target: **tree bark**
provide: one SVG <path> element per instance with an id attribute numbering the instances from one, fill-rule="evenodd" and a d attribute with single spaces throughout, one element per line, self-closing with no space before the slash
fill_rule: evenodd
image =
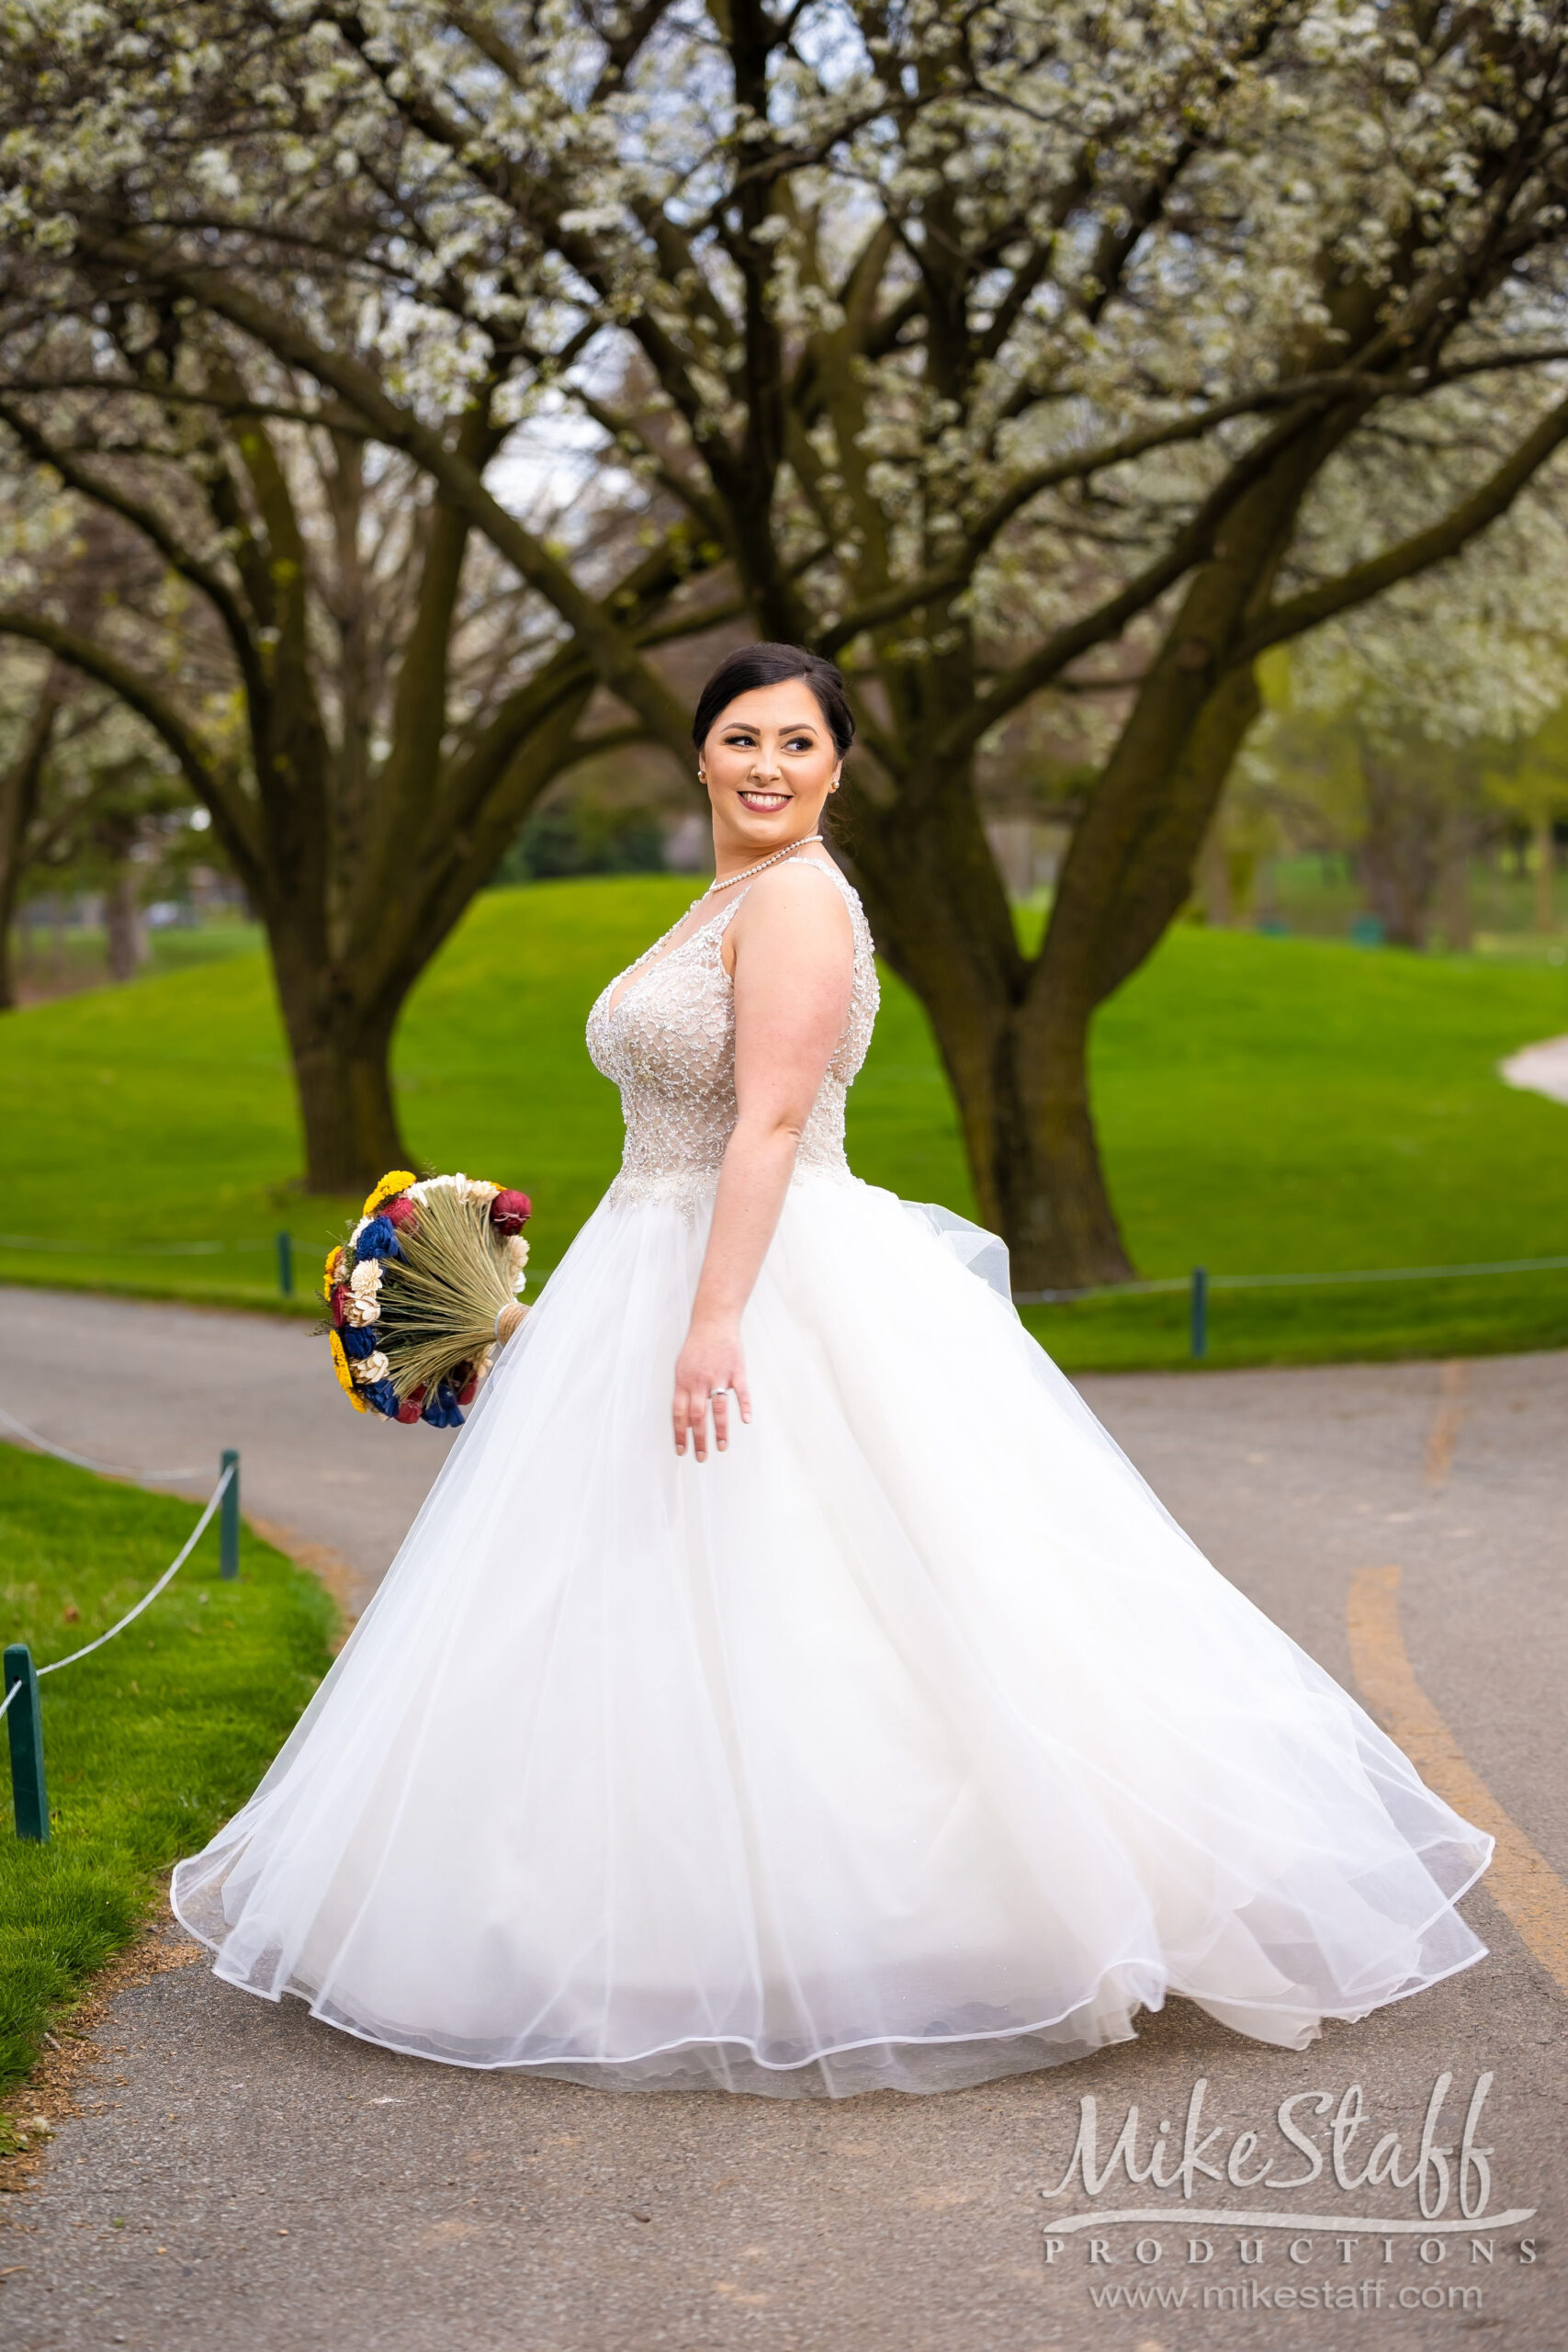
<path id="1" fill-rule="evenodd" d="M 116 868 L 105 894 L 107 965 L 112 981 L 122 984 L 134 978 L 147 957 L 140 907 L 137 900 L 135 869 L 126 861 Z"/>
<path id="2" fill-rule="evenodd" d="M 1054 1008 L 1047 1021 L 1028 1021 L 1020 1006 L 978 1001 L 958 974 L 922 976 L 920 993 L 957 1105 L 981 1222 L 1008 1240 L 1015 1291 L 1075 1290 L 1128 1280 L 1132 1271 L 1107 1188 L 1090 1108 L 1087 1057 L 1087 1023 L 1065 1007 Z"/>
<path id="3" fill-rule="evenodd" d="M 1444 946 L 1449 953 L 1469 953 L 1473 946 L 1474 928 L 1470 887 L 1470 860 L 1474 847 L 1473 826 L 1461 819 L 1456 820 L 1445 845 L 1445 854 L 1438 888 L 1436 911 Z"/>
<path id="4" fill-rule="evenodd" d="M 310 1193 L 363 1194 L 390 1169 L 412 1165 L 400 1126 L 390 1073 L 390 1045 L 403 999 L 365 1003 L 331 971 L 323 972 L 298 940 L 271 930 L 274 967 L 296 1079 L 304 1150 L 304 1189 Z"/>
<path id="5" fill-rule="evenodd" d="M 1217 808 L 1204 839 L 1197 868 L 1199 888 L 1206 925 L 1211 928 L 1232 928 L 1235 920 L 1235 905 L 1229 858 L 1223 834 L 1220 814 Z"/>
<path id="6" fill-rule="evenodd" d="M 969 777 L 951 769 L 909 780 L 899 806 L 880 814 L 857 793 L 849 825 L 851 854 L 880 948 L 922 1004 L 953 1091 L 981 1221 L 1008 1240 L 1015 1289 L 1087 1288 L 1127 1279 L 1131 1271 L 1106 1186 L 1089 1108 L 1086 1052 L 1089 1006 L 1065 990 L 1043 1004 L 1029 1000 L 1030 962 L 1022 955 Z M 910 800 L 926 808 L 924 823 L 908 821 Z"/>
<path id="7" fill-rule="evenodd" d="M 1361 853 L 1363 884 L 1371 909 L 1380 918 L 1387 944 L 1416 952 L 1426 947 L 1433 901 L 1439 877 L 1440 861 L 1431 798 L 1417 770 L 1417 756 L 1403 747 L 1389 752 L 1363 746 L 1361 758 L 1369 819 Z"/>
<path id="8" fill-rule="evenodd" d="M 1553 822 L 1550 812 L 1543 808 L 1533 819 L 1531 827 L 1534 884 L 1534 928 L 1539 934 L 1548 936 L 1554 933 L 1556 921 L 1554 883 L 1555 844 Z"/>
<path id="9" fill-rule="evenodd" d="M 1054 1006 L 1045 1023 L 1009 1021 L 998 1036 L 991 1086 L 989 1167 L 985 1171 L 998 1227 L 1010 1241 L 1014 1288 L 1026 1293 L 1058 1288 L 1075 1290 L 1125 1281 L 1134 1273 L 1106 1184 L 1090 1105 L 1088 1072 L 1089 1023 L 1072 1006 Z"/>
<path id="10" fill-rule="evenodd" d="M 29 835 L 38 808 L 50 747 L 63 693 L 62 675 L 52 665 L 16 760 L 0 775 L 0 1010 L 15 1009 L 17 1001 L 12 935 L 22 878 L 28 860 Z"/>

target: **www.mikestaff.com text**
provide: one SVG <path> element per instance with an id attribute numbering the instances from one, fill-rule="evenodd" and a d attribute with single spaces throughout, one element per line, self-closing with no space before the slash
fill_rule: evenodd
<path id="1" fill-rule="evenodd" d="M 1378 2278 L 1355 2281 L 1281 2282 L 1275 2286 L 1261 2280 L 1104 2283 L 1089 2287 L 1089 2300 L 1096 2309 L 1138 2311 L 1195 2310 L 1244 2312 L 1264 2310 L 1315 2310 L 1345 2313 L 1433 2311 L 1482 2312 L 1484 2290 L 1478 2285 L 1431 2282 L 1397 2284 Z"/>

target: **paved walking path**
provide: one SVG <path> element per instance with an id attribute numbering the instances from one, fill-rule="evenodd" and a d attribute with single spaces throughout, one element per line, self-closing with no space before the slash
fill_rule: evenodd
<path id="1" fill-rule="evenodd" d="M 241 1449 L 243 1512 L 287 1548 L 310 1551 L 348 1614 L 356 1616 L 397 1549 L 446 1452 L 452 1437 L 422 1425 L 410 1431 L 345 1408 L 323 1340 L 305 1322 L 100 1296 L 0 1288 L 0 1408 L 55 1443 L 105 1464 L 141 1472 L 194 1469 L 198 1473 L 172 1489 L 196 1498 L 210 1491 L 224 1447 Z"/>
<path id="2" fill-rule="evenodd" d="M 1568 1037 L 1556 1037 L 1521 1049 L 1499 1065 L 1499 1072 L 1506 1083 L 1524 1091 L 1533 1091 L 1558 1102 L 1568 1102 Z"/>
<path id="3" fill-rule="evenodd" d="M 36 2352 L 1115 2352 L 1393 2340 L 1425 2347 L 1480 2328 L 1514 2352 L 1562 2352 L 1568 1955 L 1552 1939 L 1568 1902 L 1567 1627 L 1562 1607 L 1568 1358 L 1085 1380 L 1093 1406 L 1212 1557 L 1336 1675 L 1353 1681 L 1348 1617 L 1367 1570 L 1400 1567 L 1393 1685 L 1437 1710 L 1464 1763 L 1529 1842 L 1535 1955 L 1483 1884 L 1466 1903 L 1492 1957 L 1420 1997 L 1339 2028 L 1303 2055 L 1229 2035 L 1175 1999 L 1135 2041 L 1079 2064 L 964 2093 L 829 2105 L 715 2096 L 623 2097 L 390 2056 L 221 1987 L 200 1963 L 174 1968 L 117 1998 L 104 2057 L 0 2243 L 0 2323 Z M 339 1408 L 311 1347 L 294 1326 L 128 1303 L 0 1292 L 0 1405 L 78 1451 L 156 1467 L 244 1448 L 247 1509 L 344 1563 L 341 1587 L 360 1599 L 384 1566 L 440 1455 L 434 1434 L 367 1428 Z M 1245 2187 L 1199 2177 L 1186 2213 L 1177 2188 L 1132 2184 L 1041 2200 L 1067 2170 L 1082 2099 L 1097 2100 L 1101 2165 L 1136 2102 L 1140 2167 L 1156 2128 L 1176 2150 L 1201 2080 L 1201 2142 Z M 1535 2209 L 1532 2220 L 1490 2225 L 1461 2215 L 1452 2175 L 1477 2079 L 1493 2076 L 1472 2140 L 1491 2151 L 1486 2215 Z M 1390 2131 L 1401 2133 L 1398 2182 L 1347 2188 L 1335 2180 L 1330 2106 L 1359 2084 L 1365 2120 L 1341 2163 L 1352 2181 Z M 1427 2163 L 1427 2228 L 1377 2232 L 1371 2218 L 1419 2216 L 1414 2165 L 1434 2083 L 1449 2075 Z M 1158 2208 L 1159 2222 L 1064 2229 L 1062 2217 Z M 1325 2153 L 1316 2176 L 1275 2120 L 1280 2102 Z M 1224 2208 L 1241 2222 L 1210 2223 L 1190 2209 Z"/>

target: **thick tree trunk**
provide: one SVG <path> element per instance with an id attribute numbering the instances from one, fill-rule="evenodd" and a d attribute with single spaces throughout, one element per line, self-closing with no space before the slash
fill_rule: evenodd
<path id="1" fill-rule="evenodd" d="M 1367 828 L 1361 850 L 1362 879 L 1371 910 L 1380 918 L 1387 944 L 1416 951 L 1424 949 L 1442 863 L 1440 853 L 1441 811 L 1434 810 L 1431 795 L 1411 755 L 1363 749 L 1362 766 L 1367 799 Z"/>
<path id="2" fill-rule="evenodd" d="M 984 1198 L 994 1204 L 996 1223 L 1009 1241 L 1014 1289 L 1021 1293 L 1081 1289 L 1129 1280 L 1134 1272 L 1111 1204 L 1099 1151 L 1089 1094 L 1086 1023 L 1065 1011 L 1026 1025 L 1015 1016 L 1003 1024 L 997 1037 L 987 1109 L 987 1149 L 976 1161 Z M 968 1128 L 971 1106 L 962 1105 Z"/>
<path id="3" fill-rule="evenodd" d="M 1149 955 L 1190 894 L 1194 869 L 1236 752 L 1260 707 L 1250 666 L 1216 673 L 1210 650 L 1245 606 L 1246 578 L 1216 598 L 1208 581 L 1194 594 L 1075 833 L 1060 875 L 1043 952 L 1033 965 L 1021 956 L 968 775 L 955 769 L 906 779 L 897 807 L 886 813 L 857 798 L 852 826 L 856 869 L 880 945 L 925 1007 L 957 1100 L 980 1216 L 1008 1241 L 1018 1292 L 1067 1292 L 1123 1282 L 1134 1275 L 1100 1163 L 1089 1103 L 1088 1042 L 1094 1012 Z M 1200 622 L 1214 638 L 1188 635 Z"/>
<path id="4" fill-rule="evenodd" d="M 0 876 L 0 1011 L 15 1009 L 17 1001 L 13 935 L 16 911 L 14 885 L 8 891 L 4 886 L 4 877 Z"/>
<path id="5" fill-rule="evenodd" d="M 51 741 L 64 691 L 59 672 L 51 667 L 18 755 L 0 775 L 0 1010 L 14 1009 L 17 1001 L 13 948 L 13 931 L 22 879 L 27 863 L 29 833 L 38 808 Z"/>
<path id="6" fill-rule="evenodd" d="M 272 933 L 274 967 L 294 1070 L 303 1135 L 305 1190 L 313 1193 L 363 1193 L 390 1169 L 412 1165 L 401 1136 L 390 1074 L 390 1044 L 402 1001 L 400 996 L 372 1004 L 363 1002 L 331 972 L 323 972 L 292 937 L 282 937 Z"/>
<path id="7" fill-rule="evenodd" d="M 105 896 L 107 965 L 112 981 L 122 984 L 134 978 L 147 957 L 141 910 L 137 900 L 135 871 L 128 862 L 116 869 Z"/>
<path id="8" fill-rule="evenodd" d="M 1009 1242 L 1014 1287 L 1021 1292 L 1079 1289 L 1129 1279 L 1132 1271 L 1108 1193 L 1090 1114 L 1085 1049 L 1088 1021 L 1065 991 L 1032 1006 L 1027 998 L 1029 975 L 968 777 L 949 771 L 910 793 L 927 803 L 924 823 L 909 823 L 903 805 L 886 820 L 858 803 L 851 841 L 858 876 L 880 946 L 926 1011 L 956 1100 L 980 1220 Z"/>
<path id="9" fill-rule="evenodd" d="M 1063 1008 L 1027 1020 L 1016 1004 L 977 1004 L 953 975 L 947 983 L 924 978 L 920 990 L 956 1100 L 981 1221 L 1007 1239 L 1015 1292 L 1071 1291 L 1125 1281 L 1134 1273 L 1112 1207 L 1098 1148 L 1089 1093 L 1086 1024 Z"/>
<path id="10" fill-rule="evenodd" d="M 1455 819 L 1445 842 L 1443 861 L 1436 895 L 1436 918 L 1445 949 L 1450 953 L 1469 953 L 1473 946 L 1474 930 L 1470 885 L 1470 861 L 1474 846 L 1474 825 L 1461 816 Z"/>
<path id="11" fill-rule="evenodd" d="M 294 1046 L 294 1062 L 305 1145 L 304 1189 L 312 1193 L 366 1193 L 389 1170 L 412 1164 L 400 1135 L 389 1069 L 391 1023 L 346 1007 L 341 1018 L 313 1023 L 305 1038 Z"/>
<path id="12" fill-rule="evenodd" d="M 1550 935 L 1554 932 L 1556 920 L 1554 883 L 1555 852 L 1554 830 L 1551 815 L 1543 811 L 1532 822 L 1534 896 L 1534 929 L 1540 935 Z"/>
<path id="13" fill-rule="evenodd" d="M 1205 835 L 1197 867 L 1198 886 L 1206 926 L 1213 928 L 1231 928 L 1235 922 L 1235 902 L 1233 891 L 1230 858 L 1224 837 L 1221 812 L 1217 809 Z"/>
<path id="14" fill-rule="evenodd" d="M 1089 1102 L 1087 1047 L 1094 1011 L 1148 956 L 1191 892 L 1194 866 L 1236 752 L 1259 707 L 1251 667 L 1215 673 L 1207 653 L 1195 664 L 1179 631 L 1095 792 L 1067 851 L 1041 958 L 1030 965 L 1021 953 L 968 775 L 956 770 L 907 779 L 896 808 L 885 814 L 856 798 L 852 828 L 856 866 L 879 944 L 925 1007 L 954 1091 L 981 1217 L 1009 1242 L 1014 1287 L 1019 1293 L 1069 1292 L 1127 1281 L 1134 1275 L 1100 1164 Z M 1190 596 L 1183 616 L 1214 626 L 1203 607 L 1213 597 Z M 1246 599 L 1230 584 L 1231 618 Z"/>
<path id="15" fill-rule="evenodd" d="M 15 1009 L 17 1003 L 14 935 L 20 876 L 19 861 L 0 856 L 0 1011 Z"/>

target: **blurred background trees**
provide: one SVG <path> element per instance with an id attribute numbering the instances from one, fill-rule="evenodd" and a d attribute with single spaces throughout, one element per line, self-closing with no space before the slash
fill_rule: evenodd
<path id="1" fill-rule="evenodd" d="M 1450 567 L 1386 598 L 1348 625 L 1333 625 L 1259 665 L 1265 711 L 1243 752 L 1213 828 L 1201 901 L 1206 920 L 1224 922 L 1260 912 L 1265 922 L 1284 920 L 1278 905 L 1258 903 L 1259 881 L 1282 854 L 1336 864 L 1355 889 L 1355 936 L 1408 949 L 1469 950 L 1481 919 L 1495 924 L 1503 899 L 1498 884 L 1529 876 L 1529 892 L 1513 891 L 1512 928 L 1553 931 L 1557 824 L 1568 815 L 1568 637 L 1558 619 L 1568 602 L 1568 554 L 1551 516 L 1527 508 L 1510 516 L 1462 566 Z M 1226 862 L 1235 881 L 1226 904 L 1213 898 L 1213 867 Z M 1342 891 L 1327 927 L 1346 929 Z"/>
<path id="2" fill-rule="evenodd" d="M 0 624 L 122 697 L 161 733 L 266 923 L 299 1080 L 310 1181 L 339 1182 L 397 1154 L 386 1045 L 411 980 L 554 779 L 636 739 L 689 774 L 683 690 L 728 632 L 791 637 L 843 659 L 863 720 L 843 844 L 885 953 L 923 1001 L 954 1089 L 982 1214 L 1009 1237 L 1020 1285 L 1076 1287 L 1129 1271 L 1100 1165 L 1086 1072 L 1092 1018 L 1204 884 L 1238 888 L 1248 827 L 1282 823 L 1286 785 L 1248 769 L 1217 836 L 1214 812 L 1259 718 L 1300 802 L 1303 744 L 1264 709 L 1263 658 L 1391 607 L 1404 583 L 1453 578 L 1521 503 L 1549 538 L 1568 410 L 1563 293 L 1568 30 L 1491 1 L 1464 12 L 1340 5 L 864 12 L 854 6 L 593 9 L 192 1 L 18 15 L 0 116 L 0 199 L 11 241 L 0 293 L 0 414 L 19 468 L 109 516 L 151 566 L 139 595 L 73 628 L 49 581 L 22 579 Z M 1510 726 L 1433 728 L 1381 686 L 1341 698 L 1356 851 L 1396 933 L 1424 937 L 1469 820 L 1468 745 L 1500 775 Z M 1041 925 L 1016 920 L 1055 866 Z"/>
<path id="3" fill-rule="evenodd" d="M 626 737 L 614 721 L 581 732 L 596 682 L 547 611 L 401 455 L 377 447 L 273 361 L 186 307 L 151 314 L 107 304 L 98 321 L 56 320 L 32 362 L 58 379 L 48 401 L 0 393 L 12 464 L 63 492 L 53 540 L 12 553 L 0 631 L 52 657 L 48 675 L 85 681 L 157 742 L 163 773 L 207 810 L 217 846 L 265 930 L 299 1095 L 310 1187 L 352 1191 L 405 1157 L 387 1057 L 406 991 L 501 859 L 535 797 L 575 763 Z M 668 571 L 590 483 L 575 487 L 570 527 L 585 560 L 622 565 L 633 610 L 658 603 Z M 136 839 L 129 777 L 95 799 L 95 855 L 125 868 Z M 478 393 L 452 431 L 479 461 L 508 436 Z M 338 322 L 345 344 L 367 321 L 344 307 Z M 551 522 L 547 484 L 535 500 L 536 520 Z"/>
<path id="4" fill-rule="evenodd" d="M 147 910 L 189 899 L 192 887 L 215 884 L 206 810 L 199 809 L 158 741 L 111 693 L 93 689 L 69 664 L 6 650 L 0 654 L 0 1010 L 15 1006 L 22 986 L 41 985 L 39 970 L 18 968 L 18 933 L 37 934 L 46 915 L 55 940 L 49 982 L 64 986 L 96 973 L 98 958 L 62 957 L 62 917 L 69 907 L 101 941 L 101 970 L 114 982 L 127 982 L 147 963 Z"/>

